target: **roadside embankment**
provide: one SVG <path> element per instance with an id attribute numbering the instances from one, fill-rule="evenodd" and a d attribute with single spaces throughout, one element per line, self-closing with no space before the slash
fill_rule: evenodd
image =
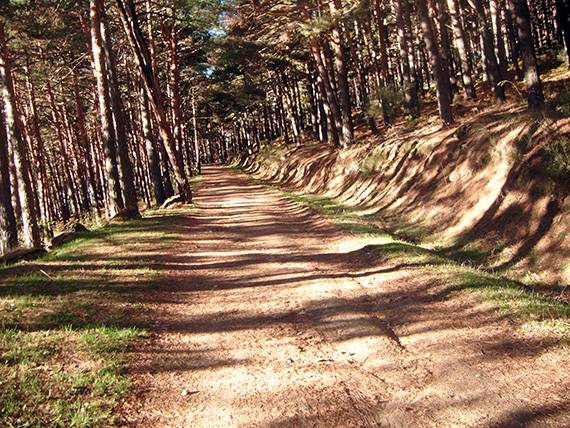
<path id="1" fill-rule="evenodd" d="M 361 135 L 350 149 L 334 149 L 325 144 L 306 141 L 296 146 L 276 142 L 265 145 L 259 153 L 240 158 L 235 162 L 258 179 L 292 191 L 326 196 L 357 210 L 362 219 L 398 237 L 436 249 L 460 261 L 513 276 L 522 281 L 563 285 L 570 281 L 570 249 L 568 201 L 567 195 L 570 182 L 570 118 L 536 118 L 522 109 L 511 106 L 503 109 L 494 108 L 468 117 L 448 128 L 427 124 L 412 127 L 398 126 L 389 129 L 382 135 Z"/>

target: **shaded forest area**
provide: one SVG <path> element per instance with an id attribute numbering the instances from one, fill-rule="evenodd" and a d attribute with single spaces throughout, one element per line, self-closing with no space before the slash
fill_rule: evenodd
<path id="1" fill-rule="evenodd" d="M 0 135 L 0 251 L 5 254 L 19 247 L 41 247 L 63 225 L 75 220 L 138 216 L 143 207 L 160 206 L 173 197 L 180 202 L 192 202 L 190 176 L 200 172 L 201 163 L 224 161 L 236 154 L 258 152 L 265 142 L 281 138 L 287 144 L 300 144 L 308 138 L 344 149 L 360 141 L 356 127 L 380 135 L 397 123 L 412 127 L 437 109 L 440 125 L 447 126 L 459 116 L 496 104 L 525 100 L 529 110 L 544 115 L 570 116 L 568 82 L 560 81 L 554 91 L 545 93 L 540 77 L 541 66 L 567 67 L 570 38 L 570 5 L 568 0 L 462 0 L 262 1 L 170 0 L 134 2 L 130 0 L 52 1 L 14 2 L 0 1 L 0 84 L 2 91 Z M 568 154 L 566 145 L 559 152 Z"/>

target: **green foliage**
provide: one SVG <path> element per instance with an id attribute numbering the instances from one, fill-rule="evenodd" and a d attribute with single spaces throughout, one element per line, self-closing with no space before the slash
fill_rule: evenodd
<path id="1" fill-rule="evenodd" d="M 366 101 L 363 110 L 365 117 L 369 120 L 389 120 L 402 110 L 404 103 L 404 95 L 402 89 L 392 85 L 376 88 L 375 94 Z"/>
<path id="2" fill-rule="evenodd" d="M 408 127 L 412 127 L 424 120 L 424 119 L 422 116 L 416 117 L 415 116 L 411 114 L 407 114 L 405 117 L 406 125 Z"/>
<path id="3" fill-rule="evenodd" d="M 556 183 L 566 187 L 570 184 L 570 139 L 566 138 L 562 138 L 553 141 L 543 147 L 544 156 L 544 167 L 543 167 L 545 175 Z"/>
<path id="4" fill-rule="evenodd" d="M 557 109 L 560 113 L 566 117 L 570 117 L 570 90 L 566 89 L 564 89 L 559 93 L 558 98 L 558 105 Z"/>
<path id="5" fill-rule="evenodd" d="M 364 177 L 369 177 L 378 171 L 378 167 L 384 165 L 387 160 L 383 154 L 378 154 L 376 155 L 372 155 L 362 160 L 359 164 L 359 170 Z"/>

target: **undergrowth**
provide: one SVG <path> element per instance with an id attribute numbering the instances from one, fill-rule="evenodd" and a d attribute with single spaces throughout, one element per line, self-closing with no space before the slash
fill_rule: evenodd
<path id="1" fill-rule="evenodd" d="M 397 219 L 383 217 L 364 213 L 362 208 L 342 204 L 333 198 L 320 196 L 284 193 L 290 198 L 319 212 L 352 233 L 361 237 L 378 254 L 396 261 L 399 265 L 419 267 L 440 278 L 441 282 L 449 285 L 448 290 L 453 291 L 464 290 L 478 294 L 486 301 L 505 314 L 524 323 L 540 323 L 560 336 L 563 342 L 570 342 L 570 306 L 557 297 L 554 293 L 544 293 L 540 284 L 525 284 L 482 268 L 486 260 L 478 260 L 479 265 L 458 262 L 447 253 L 420 245 L 425 233 L 421 226 L 406 224 Z"/>
<path id="2" fill-rule="evenodd" d="M 0 426 L 13 427 L 105 427 L 117 425 L 112 413 L 122 399 L 130 393 L 130 378 L 127 372 L 129 347 L 146 336 L 145 321 L 140 316 L 140 304 L 137 299 L 144 291 L 156 286 L 161 277 L 160 266 L 149 261 L 145 254 L 158 247 L 169 245 L 174 236 L 164 232 L 165 225 L 177 221 L 178 216 L 161 215 L 124 223 L 111 224 L 106 227 L 77 235 L 76 239 L 65 244 L 38 260 L 0 268 Z"/>

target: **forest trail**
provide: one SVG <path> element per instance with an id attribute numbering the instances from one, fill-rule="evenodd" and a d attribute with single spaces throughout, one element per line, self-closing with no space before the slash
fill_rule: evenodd
<path id="1" fill-rule="evenodd" d="M 395 265 L 371 253 L 362 240 L 347 234 L 311 211 L 254 182 L 238 171 L 208 166 L 195 197 L 197 209 L 178 225 L 179 237 L 158 256 L 167 278 L 144 305 L 154 319 L 153 340 L 133 353 L 135 385 L 140 391 L 135 400 L 126 402 L 122 410 L 126 424 L 142 427 L 244 428 L 313 427 L 570 427 L 570 383 L 568 351 L 532 327 L 516 326 L 468 293 L 455 293 L 415 265 Z"/>

